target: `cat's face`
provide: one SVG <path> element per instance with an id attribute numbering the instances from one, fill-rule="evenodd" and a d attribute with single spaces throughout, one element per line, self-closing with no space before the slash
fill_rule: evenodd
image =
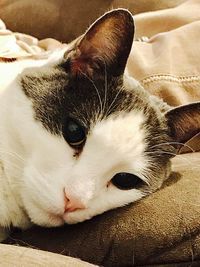
<path id="1" fill-rule="evenodd" d="M 50 77 L 46 69 L 46 78 L 42 75 L 39 79 L 46 88 L 38 95 L 30 95 L 36 119 L 33 119 L 34 113 L 30 115 L 28 127 L 24 131 L 23 140 L 27 140 L 27 163 L 24 171 L 23 192 L 24 205 L 33 221 L 39 224 L 56 224 L 62 222 L 63 217 L 67 223 L 74 223 L 88 219 L 97 214 L 135 201 L 158 188 L 168 175 L 169 155 L 156 152 L 163 150 L 171 153 L 171 146 L 157 147 L 157 144 L 169 141 L 166 131 L 166 126 L 159 112 L 151 107 L 150 102 L 145 95 L 129 91 L 123 87 L 122 81 L 115 78 L 105 86 L 104 80 L 99 80 L 95 85 L 86 78 L 71 80 L 67 73 L 58 69 Z M 65 212 L 64 190 L 67 197 L 73 203 L 68 207 L 81 208 L 71 212 Z M 29 76 L 23 80 L 33 93 L 38 86 L 37 81 L 31 83 Z M 153 136 L 156 141 L 151 141 Z"/>
<path id="2" fill-rule="evenodd" d="M 168 142 L 167 128 L 159 111 L 153 108 L 145 95 L 130 91 L 123 87 L 122 81 L 115 78 L 105 86 L 104 80 L 99 80 L 95 85 L 86 78 L 81 78 L 80 81 L 71 79 L 64 70 L 56 69 L 52 75 L 48 76 L 48 70 L 46 70 L 46 78 L 42 75 L 39 79 L 46 88 L 38 95 L 29 95 L 33 104 L 33 115 L 30 107 L 30 114 L 28 127 L 24 126 L 22 139 L 25 143 L 27 160 L 24 172 L 22 193 L 24 204 L 29 215 L 34 222 L 43 225 L 56 225 L 63 222 L 74 223 L 82 221 L 102 212 L 133 202 L 160 187 L 163 181 L 169 175 L 169 155 L 157 151 L 173 152 L 171 146 L 155 146 L 159 144 Z M 27 76 L 23 81 L 34 92 L 39 85 L 35 79 L 33 84 Z M 66 207 L 65 194 L 69 201 L 69 210 L 64 211 Z"/>
<path id="3" fill-rule="evenodd" d="M 171 139 L 165 117 L 147 94 L 137 85 L 133 82 L 128 85 L 124 82 L 123 73 L 131 47 L 133 36 L 133 21 L 131 16 L 127 11 L 119 10 L 107 14 L 93 25 L 88 32 L 71 51 L 66 52 L 64 57 L 59 65 L 42 68 L 39 72 L 24 74 L 21 79 L 19 93 L 21 98 L 20 107 L 16 112 L 15 117 L 23 123 L 17 133 L 21 143 L 22 156 L 26 158 L 20 183 L 20 192 L 24 206 L 29 216 L 34 223 L 46 226 L 57 226 L 65 223 L 75 223 L 83 221 L 103 212 L 135 201 L 159 188 L 168 176 L 170 168 L 170 162 L 174 149 L 171 145 L 167 144 Z"/>

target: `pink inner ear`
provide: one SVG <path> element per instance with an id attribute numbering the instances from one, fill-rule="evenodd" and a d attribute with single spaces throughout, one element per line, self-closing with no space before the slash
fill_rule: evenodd
<path id="1" fill-rule="evenodd" d="M 106 13 L 106 14 L 95 22 L 89 29 L 77 45 L 77 49 L 73 56 L 71 60 L 71 70 L 73 75 L 79 75 L 84 74 L 89 76 L 93 76 L 94 72 L 100 69 L 103 71 L 107 68 L 107 70 L 115 76 L 121 75 L 124 71 L 127 59 L 130 52 L 131 47 L 133 39 L 134 30 L 134 26 L 133 21 L 131 14 L 127 11 L 118 9 L 114 11 Z"/>
<path id="2" fill-rule="evenodd" d="M 74 53 L 72 54 L 71 59 L 71 64 L 70 62 L 71 67 L 71 71 L 72 75 L 77 76 L 81 75 L 90 76 L 90 78 L 93 74 L 93 70 L 92 67 L 94 64 L 93 55 L 95 55 L 95 50 L 91 44 L 91 43 L 87 41 L 85 37 L 84 38 L 84 46 L 82 46 L 82 39 L 81 41 L 76 47 L 76 49 Z"/>
<path id="3" fill-rule="evenodd" d="M 81 75 L 85 76 L 92 77 L 93 73 L 93 69 L 91 65 L 89 63 L 89 59 L 85 57 L 81 57 L 81 56 L 78 58 L 76 58 L 71 61 L 71 71 L 72 75 L 77 76 L 83 76 Z"/>
<path id="4" fill-rule="evenodd" d="M 187 105 L 178 107 L 173 109 L 168 112 L 167 112 L 166 116 L 168 120 L 168 124 L 172 130 L 173 137 L 174 137 L 177 142 L 185 142 L 187 141 L 195 135 L 200 132 L 200 102 L 195 102 L 197 103 L 192 103 Z"/>
<path id="5" fill-rule="evenodd" d="M 71 65 L 71 69 L 72 75 L 76 76 L 83 72 L 84 72 L 84 61 L 79 58 L 80 59 L 76 59 L 72 61 Z"/>
<path id="6" fill-rule="evenodd" d="M 92 54 L 99 58 L 98 59 L 103 61 L 108 64 L 115 58 L 118 48 L 119 50 L 120 43 L 120 39 L 122 38 L 124 30 L 123 27 L 117 19 L 111 18 L 109 18 L 103 22 L 99 25 L 98 25 L 90 30 L 83 40 L 80 45 L 80 49 L 81 49 L 83 53 Z"/>

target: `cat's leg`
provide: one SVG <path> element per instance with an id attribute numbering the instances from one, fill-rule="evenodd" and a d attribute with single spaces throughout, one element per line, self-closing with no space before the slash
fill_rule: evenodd
<path id="1" fill-rule="evenodd" d="M 9 234 L 9 230 L 5 228 L 1 227 L 0 228 L 0 242 L 1 242 L 7 238 Z"/>

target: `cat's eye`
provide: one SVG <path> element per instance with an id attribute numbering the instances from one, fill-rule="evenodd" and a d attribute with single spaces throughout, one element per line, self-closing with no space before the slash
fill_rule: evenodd
<path id="1" fill-rule="evenodd" d="M 86 132 L 84 127 L 77 121 L 74 119 L 70 118 L 65 121 L 63 129 L 63 135 L 68 144 L 73 147 L 77 148 L 81 146 L 85 143 L 86 139 Z"/>
<path id="2" fill-rule="evenodd" d="M 124 172 L 120 172 L 122 173 L 117 173 L 112 179 L 111 181 L 113 185 L 114 185 L 118 188 L 122 190 L 125 190 L 136 189 L 145 183 L 144 182 L 143 180 L 142 180 L 137 176 L 133 174 Z"/>

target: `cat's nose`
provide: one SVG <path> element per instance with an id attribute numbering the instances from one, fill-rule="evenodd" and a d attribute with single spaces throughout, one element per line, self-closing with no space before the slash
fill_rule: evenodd
<path id="1" fill-rule="evenodd" d="M 77 199 L 77 198 L 72 196 L 71 194 L 70 196 L 68 192 L 67 194 L 65 189 L 64 192 L 64 211 L 67 212 L 71 212 L 75 211 L 79 209 L 84 209 L 86 208 L 84 204 L 80 201 L 82 200 Z"/>

